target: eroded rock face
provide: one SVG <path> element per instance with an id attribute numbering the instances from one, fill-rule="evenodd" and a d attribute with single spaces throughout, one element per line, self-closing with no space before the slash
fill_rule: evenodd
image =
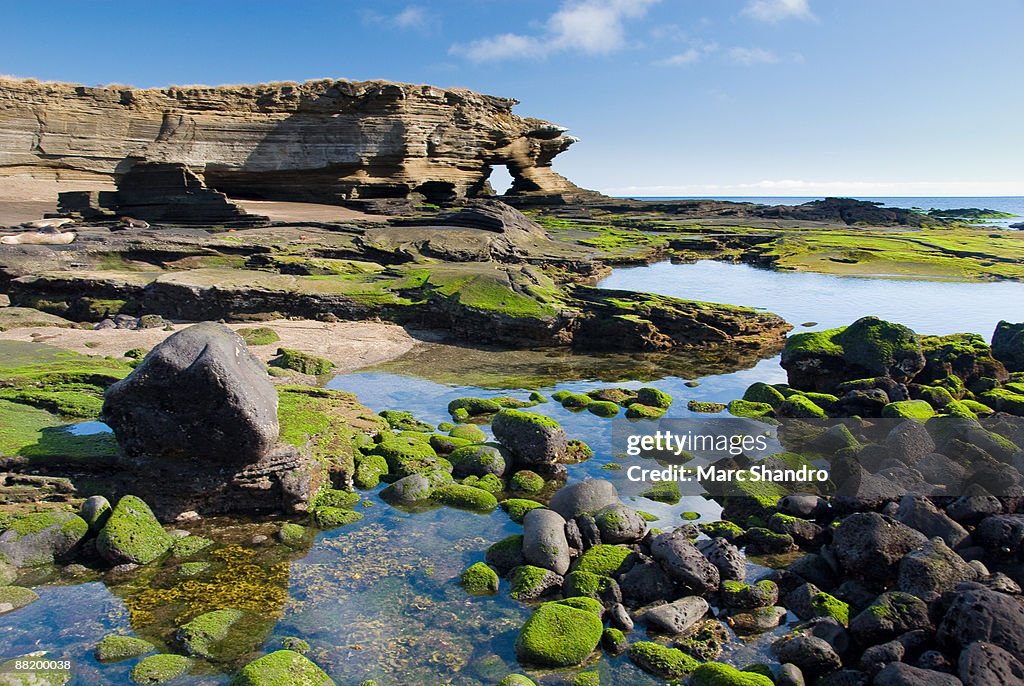
<path id="1" fill-rule="evenodd" d="M 246 86 L 137 89 L 122 87 L 93 88 L 71 84 L 0 80 L 0 168 L 50 179 L 59 172 L 63 177 L 109 181 L 138 161 L 185 164 L 210 187 L 229 194 L 241 190 L 271 199 L 326 202 L 354 199 L 403 198 L 415 191 L 433 202 L 445 202 L 485 192 L 491 165 L 507 165 L 514 179 L 513 193 L 522 196 L 572 196 L 586 193 L 551 169 L 551 160 L 577 141 L 552 123 L 511 114 L 515 100 L 478 94 L 472 91 L 378 81 L 362 82 L 331 80 Z"/>

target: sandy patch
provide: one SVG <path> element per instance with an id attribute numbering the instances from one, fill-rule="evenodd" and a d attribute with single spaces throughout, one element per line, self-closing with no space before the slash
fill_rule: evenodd
<path id="1" fill-rule="evenodd" d="M 291 348 L 329 359 L 335 364 L 340 374 L 398 358 L 413 348 L 418 341 L 400 326 L 375 322 L 346 322 L 330 323 L 308 320 L 280 320 L 278 321 L 227 325 L 233 329 L 261 327 L 273 328 L 282 340 L 270 345 L 251 347 L 252 351 L 265 362 L 274 357 L 278 347 Z M 172 333 L 161 329 L 129 330 L 108 329 L 100 330 L 64 329 L 49 327 L 29 327 L 0 332 L 0 340 L 12 340 L 44 343 L 86 354 L 118 357 L 135 348 L 151 349 Z M 175 325 L 176 330 L 184 329 L 186 325 Z"/>

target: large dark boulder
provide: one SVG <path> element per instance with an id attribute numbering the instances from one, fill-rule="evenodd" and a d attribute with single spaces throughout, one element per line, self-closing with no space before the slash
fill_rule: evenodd
<path id="1" fill-rule="evenodd" d="M 905 383 L 914 378 L 925 366 L 925 359 L 919 338 L 912 330 L 902 325 L 888 322 L 875 317 L 864 317 L 845 327 L 817 332 L 800 333 L 789 337 L 782 355 L 781 365 L 787 370 L 790 385 L 798 389 L 816 391 L 832 391 L 842 382 L 873 377 L 888 377 L 899 383 Z"/>
<path id="2" fill-rule="evenodd" d="M 878 513 L 868 512 L 854 514 L 845 518 L 834 531 L 831 549 L 843 570 L 851 577 L 871 582 L 888 582 L 895 579 L 899 562 L 908 552 L 925 544 L 929 540 L 924 535 L 899 522 Z"/>
<path id="3" fill-rule="evenodd" d="M 650 546 L 652 555 L 672 578 L 699 594 L 712 593 L 718 590 L 720 583 L 720 574 L 718 568 L 711 563 L 688 538 L 685 531 L 681 529 L 675 531 L 661 534 L 653 539 Z"/>
<path id="4" fill-rule="evenodd" d="M 1024 606 L 1018 598 L 991 590 L 975 583 L 966 583 L 959 586 L 953 601 L 946 612 L 938 628 L 937 638 L 939 643 L 951 649 L 965 648 L 977 640 L 994 644 L 1015 655 L 1024 655 Z"/>
<path id="5" fill-rule="evenodd" d="M 492 421 L 492 429 L 496 438 L 511 454 L 518 465 L 543 471 L 548 470 L 566 454 L 568 447 L 568 436 L 558 422 L 543 415 L 512 409 L 506 409 L 497 413 Z"/>
<path id="6" fill-rule="evenodd" d="M 218 465 L 243 465 L 255 462 L 269 452 L 278 439 L 277 392 L 264 366 L 248 349 L 242 338 L 223 325 L 207 322 L 192 326 L 172 335 L 151 351 L 131 375 L 107 389 L 103 409 L 103 420 L 111 426 L 126 457 L 202 459 Z"/>
<path id="7" fill-rule="evenodd" d="M 972 686 L 1009 686 L 1013 684 L 1024 684 L 1024 666 L 1018 658 L 996 645 L 979 641 L 971 644 L 961 652 L 958 662 L 958 672 L 963 683 Z"/>
<path id="8" fill-rule="evenodd" d="M 1024 323 L 1012 323 L 1005 321 L 1000 321 L 995 329 L 992 341 L 992 352 L 995 357 L 1004 364 L 1009 371 L 1015 372 L 1024 371 Z"/>

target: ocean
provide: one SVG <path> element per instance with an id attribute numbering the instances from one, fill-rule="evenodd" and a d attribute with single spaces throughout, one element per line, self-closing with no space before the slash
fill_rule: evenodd
<path id="1" fill-rule="evenodd" d="M 1014 214 L 1014 218 L 990 219 L 984 220 L 984 224 L 1006 228 L 1011 224 L 1024 222 L 1024 196 L 1006 196 L 984 197 L 975 196 L 953 197 L 923 197 L 856 197 L 860 200 L 882 203 L 887 206 L 927 211 L 933 209 L 981 208 Z M 727 197 L 673 196 L 662 197 L 636 197 L 640 200 L 709 199 L 738 202 L 749 202 L 770 205 L 786 204 L 795 205 L 821 199 L 825 196 L 811 197 L 735 196 Z"/>

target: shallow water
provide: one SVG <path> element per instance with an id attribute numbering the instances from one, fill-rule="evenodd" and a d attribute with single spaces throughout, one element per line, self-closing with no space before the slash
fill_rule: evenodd
<path id="1" fill-rule="evenodd" d="M 447 683 L 463 686 L 490 686 L 512 671 L 525 671 L 516 664 L 513 641 L 530 608 L 509 599 L 505 580 L 497 597 L 468 597 L 457 584 L 462 570 L 482 559 L 489 544 L 522 530 L 501 511 L 483 515 L 443 508 L 408 513 L 385 504 L 376 491 L 364 493 L 363 521 L 318 535 L 309 551 L 296 553 L 287 567 L 287 598 L 275 609 L 272 628 L 255 653 L 278 649 L 284 637 L 297 636 L 311 643 L 310 656 L 342 686 L 374 678 L 383 686 Z M 775 358 L 754 363 L 750 368 L 726 372 L 703 361 L 679 363 L 680 356 L 570 356 L 553 352 L 466 351 L 448 346 L 426 346 L 395 362 L 333 379 L 328 387 L 354 392 L 372 410 L 403 409 L 432 424 L 450 420 L 445 407 L 454 397 L 511 395 L 525 399 L 527 390 L 580 392 L 613 384 L 635 388 L 649 384 L 674 395 L 668 418 L 697 417 L 686 409 L 687 400 L 728 402 L 754 381 L 783 382 L 786 376 Z M 903 322 L 922 332 L 976 331 L 988 336 L 999 318 L 1023 319 L 1024 287 L 1020 284 L 927 283 L 767 272 L 744 266 L 706 262 L 695 265 L 665 265 L 619 270 L 601 285 L 608 287 L 645 288 L 689 298 L 767 307 L 797 325 L 813 319 L 821 327 L 846 324 L 864 314 L 875 314 Z M 92 656 L 93 645 L 108 632 L 134 632 L 156 641 L 128 608 L 139 589 L 91 581 L 36 587 L 42 599 L 0 621 L 0 656 L 39 650 L 77 662 L 75 684 L 128 684 L 132 661 L 102 666 Z M 646 487 L 626 482 L 621 472 L 601 468 L 622 461 L 612 447 L 613 427 L 626 421 L 572 412 L 551 401 L 531 409 L 561 421 L 571 437 L 585 440 L 596 452 L 590 461 L 569 467 L 570 482 L 588 477 L 611 478 L 632 506 L 658 516 L 652 527 L 677 527 L 685 510 L 699 512 L 703 522 L 718 517 L 719 507 L 697 494 L 686 495 L 678 505 L 660 504 L 636 495 Z M 658 684 L 623 658 L 601 657 L 586 667 L 548 673 L 528 672 L 541 684 L 564 684 L 581 669 L 601 671 L 603 685 Z M 743 666 L 764 657 L 770 634 L 745 645 L 739 644 L 723 659 Z M 179 683 L 226 684 L 227 676 L 207 666 Z M 216 525 L 203 533 L 223 542 L 245 541 L 252 534 L 240 523 L 236 532 L 217 534 Z M 74 427 L 76 433 L 92 433 L 104 427 L 94 421 Z M 643 639 L 641 629 L 630 640 Z"/>
<path id="2" fill-rule="evenodd" d="M 598 285 L 604 288 L 644 291 L 687 299 L 756 307 L 778 314 L 799 329 L 804 322 L 818 322 L 811 330 L 846 325 L 863 316 L 872 315 L 907 325 L 918 333 L 940 335 L 963 332 L 979 333 L 989 340 L 999 320 L 1024 321 L 1024 282 L 966 282 L 836 276 L 806 272 L 782 272 L 747 265 L 708 261 L 691 264 L 656 263 L 648 266 L 618 269 Z"/>

